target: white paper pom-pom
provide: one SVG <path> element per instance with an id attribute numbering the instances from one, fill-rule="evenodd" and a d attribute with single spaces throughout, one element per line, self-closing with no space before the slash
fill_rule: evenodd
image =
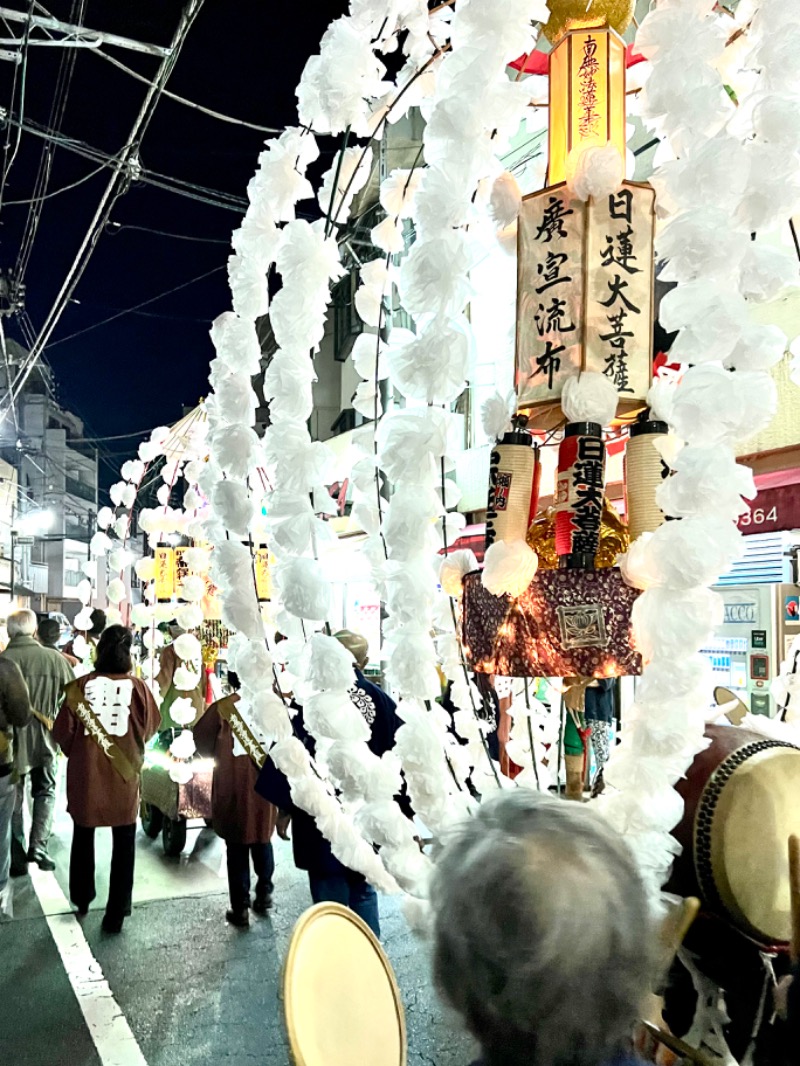
<path id="1" fill-rule="evenodd" d="M 140 603 L 133 606 L 131 612 L 131 623 L 136 626 L 142 628 L 146 628 L 150 626 L 153 620 L 154 614 L 153 608 L 146 604 Z"/>
<path id="2" fill-rule="evenodd" d="M 506 594 L 516 597 L 520 596 L 528 587 L 535 576 L 538 568 L 538 556 L 524 540 L 498 541 L 491 545 L 485 555 L 482 584 L 492 595 L 499 596 Z"/>
<path id="3" fill-rule="evenodd" d="M 152 650 L 162 647 L 164 644 L 164 634 L 158 629 L 150 629 L 145 631 L 142 637 L 145 647 Z"/>
<path id="4" fill-rule="evenodd" d="M 214 513 L 225 529 L 236 535 L 243 537 L 247 536 L 249 528 L 254 516 L 254 502 L 250 495 L 247 485 L 242 482 L 228 479 L 217 482 L 210 497 Z"/>
<path id="5" fill-rule="evenodd" d="M 200 681 L 200 672 L 190 669 L 185 665 L 181 664 L 176 669 L 174 673 L 173 681 L 175 688 L 179 691 L 191 691 L 197 687 Z"/>
<path id="6" fill-rule="evenodd" d="M 568 378 L 564 385 L 561 402 L 563 410 L 569 422 L 589 421 L 604 426 L 610 425 L 616 415 L 618 400 L 618 393 L 612 380 L 599 372 L 584 371 L 579 376 Z"/>
<path id="7" fill-rule="evenodd" d="M 76 595 L 83 606 L 86 607 L 90 602 L 92 595 L 92 585 L 88 578 L 81 580 L 75 590 Z"/>
<path id="8" fill-rule="evenodd" d="M 245 479 L 256 463 L 258 450 L 258 437 L 249 425 L 236 424 L 220 426 L 209 434 L 209 443 L 217 463 L 229 477 Z"/>
<path id="9" fill-rule="evenodd" d="M 85 632 L 91 629 L 93 623 L 92 618 L 92 611 L 90 607 L 86 606 L 74 617 L 74 625 L 76 629 Z"/>
<path id="10" fill-rule="evenodd" d="M 156 561 L 154 557 L 146 557 L 137 561 L 134 566 L 134 570 L 141 581 L 146 582 L 154 579 L 156 574 Z"/>
<path id="11" fill-rule="evenodd" d="M 271 741 L 278 742 L 285 740 L 293 735 L 292 725 L 286 705 L 274 692 L 267 688 L 253 694 L 250 699 L 250 713 L 253 721 L 264 736 Z"/>
<path id="12" fill-rule="evenodd" d="M 174 763 L 169 770 L 169 776 L 172 781 L 177 784 L 187 784 L 192 780 L 194 773 L 192 766 L 189 762 L 180 761 Z"/>
<path id="13" fill-rule="evenodd" d="M 516 408 L 516 396 L 513 391 L 504 397 L 498 392 L 486 399 L 481 408 L 481 419 L 484 432 L 490 440 L 499 440 L 512 429 L 512 417 Z"/>
<path id="14" fill-rule="evenodd" d="M 776 384 L 768 374 L 744 371 L 730 372 L 716 365 L 703 364 L 689 368 L 676 390 L 669 411 L 669 422 L 680 438 L 699 445 L 708 445 L 720 443 L 736 443 L 758 433 L 772 420 L 777 404 Z"/>
<path id="15" fill-rule="evenodd" d="M 109 507 L 103 507 L 99 509 L 96 518 L 96 524 L 99 529 L 104 530 L 114 521 L 114 510 Z"/>
<path id="16" fill-rule="evenodd" d="M 199 662 L 201 658 L 202 647 L 200 642 L 197 637 L 189 633 L 182 633 L 173 641 L 173 646 L 179 659 L 186 661 L 192 661 Z"/>
<path id="17" fill-rule="evenodd" d="M 194 603 L 179 605 L 175 611 L 175 617 L 178 624 L 181 628 L 188 630 L 193 629 L 201 625 L 204 619 L 203 610 L 198 604 Z"/>
<path id="18" fill-rule="evenodd" d="M 194 722 L 197 712 L 190 698 L 186 697 L 178 697 L 171 704 L 169 710 L 170 717 L 180 726 L 187 726 Z M 175 756 L 178 757 L 190 757 L 188 756 Z"/>
<path id="19" fill-rule="evenodd" d="M 744 330 L 739 341 L 731 354 L 725 361 L 725 367 L 733 367 L 741 371 L 766 371 L 780 362 L 788 346 L 788 339 L 784 331 L 774 325 L 755 325 Z"/>
<path id="20" fill-rule="evenodd" d="M 254 322 L 239 318 L 234 312 L 223 312 L 213 321 L 210 333 L 218 358 L 233 370 L 250 374 L 257 374 L 260 368 L 261 350 Z M 140 458 L 145 459 L 140 448 Z"/>
<path id="21" fill-rule="evenodd" d="M 607 196 L 619 187 L 625 176 L 625 162 L 617 148 L 611 143 L 604 146 L 571 151 L 567 161 L 567 182 L 570 189 L 579 200 L 586 201 L 591 197 L 597 199 Z"/>
<path id="22" fill-rule="evenodd" d="M 506 170 L 493 182 L 489 200 L 489 212 L 492 219 L 500 231 L 515 222 L 520 212 L 522 200 L 520 187 L 513 175 Z"/>
<path id="23" fill-rule="evenodd" d="M 125 583 L 119 577 L 111 580 L 108 584 L 106 592 L 107 597 L 110 603 L 115 604 L 119 604 L 126 596 L 126 592 Z"/>
<path id="24" fill-rule="evenodd" d="M 109 537 L 104 533 L 99 531 L 93 535 L 90 544 L 90 551 L 93 556 L 99 556 L 104 555 L 113 548 L 113 543 Z"/>
<path id="25" fill-rule="evenodd" d="M 393 383 L 406 398 L 422 400 L 432 404 L 448 404 L 454 401 L 463 390 L 468 369 L 471 344 L 471 331 L 465 319 L 440 319 L 431 322 L 406 345 L 391 344 L 388 351 L 388 364 Z"/>
<path id="26" fill-rule="evenodd" d="M 179 732 L 177 736 L 170 746 L 170 754 L 175 759 L 190 759 L 196 751 L 191 729 L 184 729 Z"/>
<path id="27" fill-rule="evenodd" d="M 439 572 L 439 580 L 443 591 L 450 597 L 459 598 L 463 590 L 463 579 L 466 574 L 478 569 L 478 561 L 473 551 L 468 549 L 451 552 L 443 559 Z"/>
<path id="28" fill-rule="evenodd" d="M 210 552 L 206 549 L 195 547 L 184 549 L 183 557 L 186 564 L 191 571 L 202 575 L 208 571 L 210 563 Z"/>
<path id="29" fill-rule="evenodd" d="M 683 518 L 701 515 L 714 515 L 734 521 L 749 508 L 743 499 L 752 500 L 757 495 L 752 469 L 736 463 L 730 449 L 724 446 L 710 447 L 686 446 L 673 461 L 674 475 L 663 481 L 656 490 L 656 501 L 666 514 Z"/>
<path id="30" fill-rule="evenodd" d="M 129 483 L 138 484 L 141 480 L 144 474 L 144 463 L 140 460 L 127 460 L 122 466 L 120 471 L 123 479 Z"/>
<path id="31" fill-rule="evenodd" d="M 315 560 L 306 558 L 296 558 L 280 564 L 276 571 L 276 581 L 279 585 L 283 604 L 288 613 L 298 618 L 314 621 L 323 621 L 329 615 L 331 600 L 331 589 L 319 564 Z"/>
<path id="32" fill-rule="evenodd" d="M 188 575 L 183 580 L 180 590 L 180 594 L 181 598 L 189 602 L 198 602 L 205 596 L 206 590 L 206 583 L 203 578 L 195 575 Z"/>
<path id="33" fill-rule="evenodd" d="M 314 634 L 306 646 L 305 660 L 302 675 L 304 680 L 318 690 L 337 690 L 346 691 L 354 684 L 353 657 L 337 639 L 321 634 Z"/>

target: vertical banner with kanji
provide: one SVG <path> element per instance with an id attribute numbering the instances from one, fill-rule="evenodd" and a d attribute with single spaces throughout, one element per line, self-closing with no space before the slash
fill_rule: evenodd
<path id="1" fill-rule="evenodd" d="M 565 381 L 579 372 L 582 358 L 582 318 L 584 297 L 583 256 L 586 205 L 570 196 L 565 183 L 542 190 L 524 199 L 518 222 L 518 284 L 516 350 L 516 372 L 518 403 L 521 408 L 547 405 L 558 402 Z"/>
<path id="2" fill-rule="evenodd" d="M 641 406 L 650 388 L 652 371 L 653 256 L 655 195 L 650 186 L 625 182 L 614 194 L 584 203 L 571 197 L 565 184 L 550 187 L 524 199 L 518 223 L 518 265 L 516 375 L 519 409 L 527 410 L 558 409 L 565 381 L 585 369 L 602 373 L 613 381 L 620 395 L 620 411 L 629 411 Z M 549 428 L 547 417 L 540 417 L 541 428 Z"/>
<path id="3" fill-rule="evenodd" d="M 158 602 L 166 602 L 172 600 L 175 584 L 175 548 L 159 545 L 155 549 L 155 555 L 156 571 L 155 580 L 156 598 Z"/>
<path id="4" fill-rule="evenodd" d="M 645 400 L 651 383 L 652 364 L 655 192 L 650 186 L 624 183 L 618 191 L 592 202 L 588 214 L 586 249 L 586 268 L 585 369 L 601 372 L 613 381 L 622 400 Z"/>
<path id="5" fill-rule="evenodd" d="M 266 547 L 259 547 L 254 554 L 254 569 L 257 597 L 260 602 L 266 602 L 271 600 L 272 592 L 272 581 L 270 567 L 270 561 L 274 562 L 274 558 Z"/>
<path id="6" fill-rule="evenodd" d="M 174 592 L 176 596 L 180 596 L 184 578 L 190 575 L 190 569 L 185 558 L 186 546 L 174 548 L 175 561 L 174 588 Z"/>

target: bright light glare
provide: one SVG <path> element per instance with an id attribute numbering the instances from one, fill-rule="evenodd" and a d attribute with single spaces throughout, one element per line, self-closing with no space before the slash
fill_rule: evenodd
<path id="1" fill-rule="evenodd" d="M 37 511 L 31 511 L 19 516 L 16 523 L 17 532 L 23 534 L 31 535 L 45 532 L 52 527 L 55 520 L 55 513 L 51 510 L 41 510 Z"/>

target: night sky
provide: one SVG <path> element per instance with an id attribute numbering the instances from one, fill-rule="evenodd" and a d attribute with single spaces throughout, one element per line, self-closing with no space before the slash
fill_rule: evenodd
<path id="1" fill-rule="evenodd" d="M 68 306 L 44 354 L 56 377 L 60 400 L 86 420 L 88 434 L 109 437 L 175 421 L 205 393 L 208 363 L 213 354 L 208 334 L 210 320 L 231 305 L 225 268 L 231 234 L 245 208 L 221 209 L 139 182 L 118 201 L 110 218 L 122 227 L 103 234 L 74 296 L 81 302 Z M 293 0 L 205 0 L 167 88 L 209 108 L 259 125 L 280 127 L 296 122 L 294 90 L 304 65 L 331 19 L 345 12 L 346 0 L 300 4 Z M 221 122 L 163 97 L 141 147 L 144 168 L 243 199 L 266 133 Z M 84 48 L 78 51 L 60 133 L 111 154 L 123 147 L 147 87 Z M 35 332 L 44 321 L 100 199 L 110 172 L 105 168 L 86 182 L 46 201 L 25 274 L 28 314 Z M 175 0 L 47 0 L 47 12 L 68 22 L 84 7 L 83 26 L 158 44 L 169 45 L 184 4 Z M 16 263 L 29 206 L 12 203 L 32 197 L 44 141 L 23 131 L 0 208 L 0 266 L 6 272 Z M 23 119 L 48 126 L 63 48 L 29 47 Z M 58 147 L 48 187 L 50 193 L 88 175 L 98 164 Z M 160 59 L 105 45 L 102 50 L 150 79 L 155 75 Z M 107 317 L 212 271 L 207 277 L 116 321 L 88 330 Z M 13 64 L 0 61 L 0 106 L 8 111 L 12 97 Z M 117 466 L 139 441 L 106 441 L 106 457 Z M 5 321 L 8 334 L 25 344 L 20 322 L 15 317 Z M 204 240 L 183 240 L 125 226 L 142 227 Z M 325 166 L 329 166 L 334 144 L 322 145 Z M 27 11 L 28 0 L 9 0 L 8 6 Z M 12 116 L 20 116 L 20 80 Z M 108 462 L 100 479 L 113 480 Z M 23 33 L 23 23 L 14 23 L 14 35 Z M 313 215 L 314 203 L 298 205 Z M 11 153 L 17 138 L 11 129 Z"/>

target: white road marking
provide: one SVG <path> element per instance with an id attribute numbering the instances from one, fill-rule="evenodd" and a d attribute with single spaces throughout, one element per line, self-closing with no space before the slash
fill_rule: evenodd
<path id="1" fill-rule="evenodd" d="M 100 966 L 93 955 L 79 923 L 71 912 L 70 906 L 53 873 L 42 871 L 32 864 L 29 869 L 34 888 L 44 911 L 48 925 L 100 1059 L 104 1066 L 147 1066 L 144 1056 L 119 1006 L 114 998 Z"/>

